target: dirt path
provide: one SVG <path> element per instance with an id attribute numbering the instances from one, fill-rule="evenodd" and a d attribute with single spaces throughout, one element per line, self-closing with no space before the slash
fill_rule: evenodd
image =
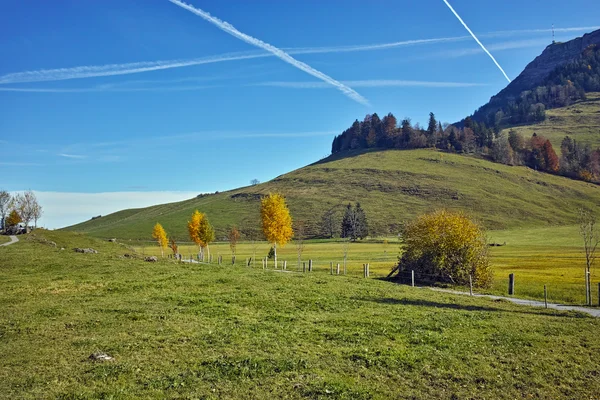
<path id="1" fill-rule="evenodd" d="M 535 307 L 546 307 L 545 303 L 542 301 L 531 300 L 509 297 L 491 295 L 479 294 L 474 293 L 472 297 L 484 297 L 496 300 L 499 299 L 509 301 L 516 304 Z M 548 303 L 547 308 L 562 311 L 576 311 L 589 314 L 589 315 L 600 318 L 600 309 L 578 306 L 565 305 L 553 303 Z M 466 295 L 471 295 L 467 292 L 463 292 L 454 290 L 435 288 L 429 288 L 432 290 L 453 294 Z"/>
<path id="2" fill-rule="evenodd" d="M 0 246 L 7 246 L 15 243 L 19 241 L 19 239 L 15 236 L 11 235 L 10 237 L 11 241 L 3 244 L 0 244 Z"/>

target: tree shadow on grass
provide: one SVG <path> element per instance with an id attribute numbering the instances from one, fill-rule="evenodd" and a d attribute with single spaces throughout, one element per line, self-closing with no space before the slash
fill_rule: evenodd
<path id="1" fill-rule="evenodd" d="M 355 300 L 375 302 L 380 304 L 397 305 L 417 306 L 465 311 L 490 312 L 501 312 L 527 314 L 540 316 L 578 318 L 593 318 L 585 313 L 574 311 L 567 312 L 552 310 L 548 310 L 532 307 L 534 309 L 528 310 L 522 310 L 506 309 L 488 306 L 471 305 L 463 304 L 438 302 L 427 300 L 419 300 L 403 298 L 399 299 L 393 298 L 360 297 Z M 520 306 L 519 307 L 524 308 L 527 306 Z M 508 302 L 504 304 L 513 304 Z"/>

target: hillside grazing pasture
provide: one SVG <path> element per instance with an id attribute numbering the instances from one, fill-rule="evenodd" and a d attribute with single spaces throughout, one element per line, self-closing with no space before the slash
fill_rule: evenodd
<path id="1" fill-rule="evenodd" d="M 430 150 L 389 150 L 348 153 L 345 157 L 333 157 L 278 177 L 265 183 L 175 203 L 122 211 L 66 228 L 102 238 L 149 239 L 154 224 L 160 222 L 167 232 L 178 240 L 187 240 L 186 223 L 196 209 L 207 214 L 217 233 L 217 239 L 223 238 L 231 225 L 236 224 L 243 230 L 248 225 L 258 228 L 260 221 L 260 197 L 270 193 L 280 193 L 285 196 L 293 219 L 305 221 L 313 234 L 318 234 L 322 215 L 331 208 L 339 210 L 339 219 L 347 203 L 360 202 L 366 213 L 371 232 L 396 235 L 402 224 L 420 214 L 444 207 L 456 210 L 465 210 L 489 229 L 502 229 L 575 224 L 577 219 L 577 208 L 583 206 L 592 208 L 600 197 L 600 186 L 534 171 L 525 167 L 515 167 L 499 164 L 473 157 Z"/>
<path id="2" fill-rule="evenodd" d="M 132 249 L 117 243 L 102 242 L 74 233 L 36 231 L 34 238 L 0 249 L 0 398 L 157 398 L 331 398 L 346 399 L 565 398 L 592 398 L 600 392 L 599 378 L 600 320 L 585 315 L 517 306 L 510 303 L 435 292 L 373 279 L 279 272 L 233 266 L 193 265 L 161 260 L 157 264 L 119 257 Z M 94 362 L 87 357 L 98 351 L 107 353 L 114 361 Z M 74 246 L 97 248 L 98 254 L 77 254 L 71 250 Z M 54 241 L 59 247 L 48 246 L 43 239 Z"/>
<path id="3" fill-rule="evenodd" d="M 490 243 L 507 244 L 503 246 L 489 248 L 495 279 L 492 288 L 481 291 L 488 294 L 507 295 L 509 273 L 516 273 L 516 296 L 541 300 L 544 295 L 543 286 L 548 285 L 549 299 L 555 302 L 573 304 L 583 304 L 585 300 L 583 273 L 585 264 L 582 242 L 576 225 L 571 226 L 488 231 Z M 385 277 L 396 263 L 401 250 L 398 238 L 388 238 L 361 242 L 348 243 L 347 276 L 359 277 L 363 275 L 363 264 L 369 263 L 372 277 Z M 338 240 L 306 241 L 301 261 L 313 260 L 315 272 L 330 274 L 330 262 L 343 265 L 344 243 Z M 262 258 L 267 256 L 270 246 L 267 242 L 250 243 L 242 242 L 237 245 L 237 264 L 243 266 L 247 258 L 252 258 L 256 248 L 256 261 L 250 266 L 262 269 Z M 296 243 L 292 242 L 278 250 L 279 268 L 286 259 L 289 271 L 299 271 Z M 217 242 L 210 246 L 214 264 L 219 254 L 223 256 L 223 265 L 231 265 L 231 253 L 228 242 Z M 139 254 L 160 256 L 160 249 L 152 242 L 138 243 L 134 245 Z M 183 244 L 179 250 L 187 260 L 198 253 L 198 246 Z M 593 267 L 592 274 L 594 304 L 597 304 L 597 284 L 600 280 L 600 273 Z M 268 260 L 268 269 L 274 269 L 273 260 Z M 165 254 L 171 253 L 169 248 Z"/>
<path id="4" fill-rule="evenodd" d="M 546 111 L 546 120 L 537 124 L 518 126 L 503 130 L 504 133 L 513 130 L 521 134 L 526 138 L 531 137 L 534 133 L 545 137 L 550 140 L 556 152 L 560 155 L 560 146 L 563 139 L 567 135 L 581 143 L 589 145 L 594 149 L 600 147 L 600 93 L 587 93 L 587 100 L 578 102 L 566 107 L 551 109 Z"/>

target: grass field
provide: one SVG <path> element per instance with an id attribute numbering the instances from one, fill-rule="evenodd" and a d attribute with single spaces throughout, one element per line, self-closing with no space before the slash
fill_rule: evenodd
<path id="1" fill-rule="evenodd" d="M 520 133 L 525 137 L 531 137 L 533 133 L 544 136 L 550 140 L 556 152 L 560 154 L 560 146 L 563 139 L 567 135 L 581 143 L 588 144 L 594 149 L 600 147 L 600 93 L 587 93 L 587 100 L 579 102 L 567 107 L 548 110 L 546 113 L 547 117 L 544 122 L 537 124 L 521 126 L 506 129 L 505 131 L 514 130 Z"/>
<path id="2" fill-rule="evenodd" d="M 0 244 L 9 242 L 10 240 L 10 236 L 4 235 L 0 235 Z"/>
<path id="3" fill-rule="evenodd" d="M 564 313 L 517 306 L 508 303 L 439 293 L 377 280 L 327 276 L 323 274 L 287 274 L 259 269 L 181 264 L 165 261 L 150 263 L 118 256 L 132 251 L 123 245 L 99 241 L 73 233 L 37 231 L 34 240 L 25 240 L 0 250 L 0 398 L 311 398 L 369 399 L 542 398 L 594 398 L 600 391 L 600 360 L 596 356 L 600 350 L 600 320 L 575 313 Z M 114 357 L 112 362 L 91 362 L 87 356 L 100 350 Z M 95 247 L 100 254 L 76 254 L 71 247 Z M 56 242 L 57 248 L 46 245 L 42 238 Z"/>
<path id="4" fill-rule="evenodd" d="M 371 231 L 397 233 L 402 223 L 424 212 L 443 207 L 466 210 L 475 218 L 483 222 L 488 229 L 503 229 L 519 227 L 541 227 L 576 223 L 577 207 L 594 207 L 600 197 L 600 186 L 557 176 L 537 172 L 524 167 L 512 167 L 462 155 L 441 153 L 434 150 L 390 150 L 356 153 L 353 157 L 333 158 L 286 174 L 266 183 L 181 202 L 134 210 L 126 210 L 67 228 L 103 238 L 150 239 L 153 225 L 159 221 L 169 233 L 179 240 L 187 239 L 186 223 L 195 209 L 205 212 L 216 229 L 218 238 L 223 238 L 228 227 L 233 224 L 243 227 L 248 224 L 259 225 L 260 196 L 273 192 L 280 192 L 286 196 L 294 220 L 305 220 L 312 232 L 317 232 L 323 213 L 332 208 L 339 210 L 340 218 L 346 203 L 359 201 L 366 212 Z"/>
<path id="5" fill-rule="evenodd" d="M 549 299 L 555 302 L 573 304 L 583 304 L 585 300 L 585 285 L 583 277 L 585 262 L 581 239 L 577 226 L 522 229 L 487 232 L 491 242 L 502 244 L 506 242 L 506 246 L 489 248 L 495 277 L 494 286 L 482 292 L 507 296 L 509 273 L 516 273 L 516 296 L 525 298 L 544 299 L 544 284 L 548 286 Z M 369 263 L 372 277 L 385 277 L 396 263 L 400 252 L 400 243 L 396 237 L 373 241 L 350 243 L 348 248 L 347 267 L 347 275 L 356 277 L 363 276 L 362 264 Z M 313 260 L 315 271 L 330 274 L 330 262 L 343 264 L 344 244 L 339 241 L 306 241 L 302 256 L 302 261 Z M 237 264 L 244 265 L 246 258 L 253 258 L 256 248 L 256 261 L 252 266 L 262 268 L 261 259 L 267 255 L 270 247 L 267 242 L 260 242 L 255 245 L 244 242 L 237 245 Z M 286 260 L 291 271 L 298 271 L 297 248 L 293 242 L 278 251 L 279 264 Z M 231 251 L 227 242 L 220 242 L 210 246 L 215 262 L 218 255 L 222 255 L 226 264 L 231 264 Z M 147 242 L 141 245 L 137 242 L 134 246 L 140 254 L 160 256 L 160 249 L 152 242 Z M 198 249 L 195 245 L 180 245 L 179 251 L 187 258 L 192 255 L 196 257 Z M 600 280 L 600 275 L 594 268 L 591 275 L 594 286 L 593 300 L 597 303 L 597 284 Z M 269 268 L 274 268 L 273 260 L 269 260 Z"/>

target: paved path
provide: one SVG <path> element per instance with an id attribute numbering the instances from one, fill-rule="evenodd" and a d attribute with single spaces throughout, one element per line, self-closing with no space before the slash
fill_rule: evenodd
<path id="1" fill-rule="evenodd" d="M 496 299 L 500 299 L 512 302 L 513 303 L 521 305 L 537 307 L 545 307 L 545 303 L 542 301 L 529 300 L 517 298 L 491 295 L 479 294 L 473 293 L 473 297 L 484 297 L 496 300 Z M 589 314 L 589 315 L 600 318 L 600 309 L 594 308 L 557 304 L 553 303 L 548 303 L 548 308 L 563 311 L 576 311 Z M 460 291 L 436 288 L 429 288 L 432 290 L 448 293 L 463 295 L 469 295 L 469 293 Z"/>
<path id="2" fill-rule="evenodd" d="M 0 246 L 7 246 L 15 243 L 19 241 L 19 239 L 15 236 L 11 235 L 10 237 L 11 241 L 6 243 L 0 244 Z"/>

